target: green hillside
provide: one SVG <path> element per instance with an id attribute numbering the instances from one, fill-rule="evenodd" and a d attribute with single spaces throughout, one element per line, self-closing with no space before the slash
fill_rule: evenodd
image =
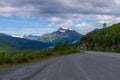
<path id="1" fill-rule="evenodd" d="M 90 50 L 106 51 L 120 52 L 120 23 L 116 24 L 115 24 L 109 27 L 101 29 L 94 31 L 91 32 L 87 34 L 81 39 L 80 46 L 81 49 Z"/>
<path id="2" fill-rule="evenodd" d="M 3 67 L 3 68 L 7 66 L 15 65 L 21 63 L 31 62 L 35 61 L 40 60 L 51 58 L 59 56 L 71 54 L 80 52 L 80 51 L 77 47 L 76 49 L 76 44 L 69 45 L 68 42 L 65 42 L 61 43 L 57 43 L 54 48 L 50 48 L 39 50 L 22 50 L 14 52 L 1 52 L 0 55 L 0 68 Z"/>
<path id="3" fill-rule="evenodd" d="M 0 34 L 0 52 L 16 51 L 19 50 L 33 49 L 39 49 L 47 48 L 52 45 L 45 43 L 38 41 L 29 40 L 25 39 L 12 37 L 4 34 Z"/>

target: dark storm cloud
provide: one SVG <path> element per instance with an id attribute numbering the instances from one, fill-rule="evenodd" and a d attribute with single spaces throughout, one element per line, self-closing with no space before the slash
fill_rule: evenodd
<path id="1" fill-rule="evenodd" d="M 74 14 L 78 14 L 95 15 L 110 15 L 119 16 L 120 14 L 119 8 L 120 6 L 119 2 L 120 2 L 119 0 L 3 0 L 5 1 L 1 1 L 0 4 L 1 8 L 0 9 L 0 15 L 4 14 L 8 14 L 12 15 L 12 14 L 28 16 L 28 15 L 33 16 L 41 16 L 45 15 L 50 16 L 62 16 L 67 15 L 72 16 Z M 13 10 L 9 11 L 8 11 L 4 9 L 8 9 L 9 8 Z"/>

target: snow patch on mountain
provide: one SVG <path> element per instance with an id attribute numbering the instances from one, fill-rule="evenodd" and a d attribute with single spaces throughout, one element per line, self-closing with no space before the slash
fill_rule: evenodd
<path id="1" fill-rule="evenodd" d="M 10 36 L 18 38 L 23 38 L 23 35 L 14 34 Z"/>

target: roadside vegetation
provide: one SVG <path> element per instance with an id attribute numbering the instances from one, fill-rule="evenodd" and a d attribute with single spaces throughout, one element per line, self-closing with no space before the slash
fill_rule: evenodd
<path id="1" fill-rule="evenodd" d="M 119 52 L 120 54 L 120 23 L 116 24 L 115 24 L 109 27 L 108 27 L 94 31 L 91 32 L 85 35 L 81 40 L 80 45 L 81 49 L 87 50 L 102 51 L 115 52 Z"/>
<path id="2" fill-rule="evenodd" d="M 0 53 L 0 65 L 2 66 L 3 65 L 7 65 L 16 64 L 30 62 L 38 60 L 41 60 L 49 58 L 58 56 L 65 55 L 73 53 L 76 53 L 80 51 L 81 50 L 77 49 L 75 43 L 74 45 L 70 45 L 66 42 L 62 43 L 57 43 L 55 47 L 54 48 L 50 48 L 41 50 L 27 50 L 19 51 L 11 53 L 7 53 L 3 52 Z"/>

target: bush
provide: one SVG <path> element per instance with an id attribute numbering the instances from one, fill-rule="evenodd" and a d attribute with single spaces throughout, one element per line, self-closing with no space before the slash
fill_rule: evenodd
<path id="1" fill-rule="evenodd" d="M 120 48 L 115 50 L 117 51 L 116 52 L 120 53 Z"/>
<path id="2" fill-rule="evenodd" d="M 20 51 L 12 53 L 0 53 L 0 65 L 5 64 L 15 64 L 29 62 L 30 61 L 39 58 L 37 59 L 41 59 L 57 56 L 64 55 L 74 53 L 79 52 L 79 50 L 74 48 L 71 46 L 70 46 L 63 44 L 57 44 L 55 48 L 51 49 L 36 50 L 30 50 Z"/>
<path id="3" fill-rule="evenodd" d="M 116 24 L 112 25 L 112 26 L 97 30 L 91 32 L 83 36 L 80 42 L 80 48 L 86 50 L 91 50 L 102 51 L 106 51 L 117 52 L 115 51 L 120 52 L 119 50 L 120 44 L 120 23 Z"/>
<path id="4" fill-rule="evenodd" d="M 71 54 L 78 52 L 80 52 L 80 50 L 78 49 L 67 49 L 69 50 L 60 51 L 58 52 L 62 55 Z"/>

